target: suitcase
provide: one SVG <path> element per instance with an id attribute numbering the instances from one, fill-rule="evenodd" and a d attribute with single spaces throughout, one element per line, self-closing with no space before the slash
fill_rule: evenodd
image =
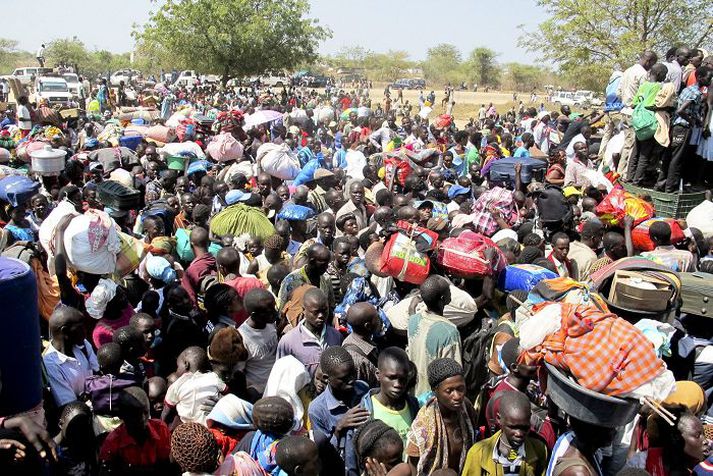
<path id="1" fill-rule="evenodd" d="M 515 184 L 515 172 L 514 167 L 517 162 L 522 163 L 521 178 L 523 184 L 528 184 L 534 180 L 542 181 L 548 165 L 546 161 L 526 157 L 514 158 L 510 157 L 500 159 L 494 162 L 490 169 L 489 174 L 491 182 L 500 183 L 504 182 L 511 184 Z"/>
<path id="2" fill-rule="evenodd" d="M 106 206 L 118 210 L 127 210 L 136 209 L 141 206 L 141 195 L 139 191 L 112 180 L 102 181 L 98 186 L 98 194 L 100 202 Z"/>
<path id="3" fill-rule="evenodd" d="M 26 176 L 12 175 L 0 179 L 0 200 L 10 203 L 14 207 L 26 204 L 34 194 L 38 192 L 40 188 L 40 183 L 32 180 Z"/>
<path id="4" fill-rule="evenodd" d="M 710 274 L 698 272 L 692 273 L 679 273 L 681 284 L 681 312 L 694 315 L 706 317 L 713 317 L 713 278 Z"/>

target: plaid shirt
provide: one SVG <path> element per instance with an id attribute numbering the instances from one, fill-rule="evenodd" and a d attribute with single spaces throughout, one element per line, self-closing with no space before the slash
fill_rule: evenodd
<path id="1" fill-rule="evenodd" d="M 537 350 L 544 360 L 572 374 L 580 385 L 591 390 L 613 396 L 627 394 L 655 378 L 665 370 L 665 365 L 657 356 L 651 343 L 642 332 L 626 321 L 613 314 L 600 311 L 596 306 L 592 306 L 561 303 L 561 330 L 547 337 Z"/>
<path id="2" fill-rule="evenodd" d="M 676 114 L 673 125 L 694 126 L 703 120 L 703 95 L 697 83 L 682 90 L 678 98 L 677 109 L 680 109 L 682 105 L 689 101 L 693 102 L 688 109 L 689 116 L 693 118 L 697 122 L 691 125 L 687 120 Z"/>

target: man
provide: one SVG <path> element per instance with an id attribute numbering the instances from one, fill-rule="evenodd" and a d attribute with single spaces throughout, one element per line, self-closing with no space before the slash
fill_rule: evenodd
<path id="1" fill-rule="evenodd" d="M 570 260 L 568 257 L 570 246 L 570 239 L 564 232 L 557 232 L 552 237 L 552 244 L 553 248 L 547 259 L 553 263 L 560 277 L 569 277 L 573 279 L 578 275 L 576 262 Z"/>
<path id="2" fill-rule="evenodd" d="M 631 125 L 631 119 L 633 112 L 633 103 L 639 87 L 645 80 L 651 67 L 657 62 L 658 58 L 656 54 L 652 51 L 646 51 L 641 55 L 639 63 L 632 66 L 625 71 L 620 82 L 617 92 L 617 96 L 620 97 L 623 105 L 621 112 L 622 116 L 622 126 L 625 132 L 625 140 L 623 148 L 620 155 L 617 171 L 623 178 L 627 179 L 628 163 L 635 147 L 635 133 Z"/>
<path id="3" fill-rule="evenodd" d="M 369 388 L 365 383 L 356 379 L 356 372 L 353 360 L 348 352 L 341 347 L 331 347 L 322 353 L 319 363 L 322 372 L 328 383 L 325 391 L 315 398 L 309 406 L 308 414 L 313 426 L 313 431 L 329 441 L 338 452 L 344 461 L 347 476 L 356 476 L 360 474 L 358 470 L 359 464 L 353 441 L 357 428 L 367 422 L 369 415 L 368 411 L 359 405 L 363 397 L 368 392 Z"/>
<path id="4" fill-rule="evenodd" d="M 358 181 L 354 181 L 349 187 L 349 192 L 350 200 L 340 208 L 336 215 L 336 219 L 351 212 L 355 216 L 359 230 L 363 230 L 367 228 L 368 224 L 368 217 L 366 208 L 364 204 L 365 196 L 365 190 L 363 184 Z M 339 236 L 342 233 L 338 233 Z"/>
<path id="5" fill-rule="evenodd" d="M 600 269 L 620 259 L 634 254 L 633 245 L 631 238 L 631 230 L 633 223 L 633 218 L 627 215 L 624 220 L 624 227 L 625 235 L 617 232 L 608 232 L 604 234 L 602 242 L 604 251 L 604 256 L 591 265 L 590 273 L 594 273 Z"/>
<path id="6" fill-rule="evenodd" d="M 655 221 L 649 228 L 649 235 L 656 247 L 653 251 L 641 253 L 641 255 L 647 258 L 653 258 L 668 267 L 677 272 L 692 272 L 696 271 L 696 262 L 692 253 L 688 250 L 676 249 L 671 243 L 671 228 L 669 224 L 663 221 Z"/>
<path id="7" fill-rule="evenodd" d="M 187 192 L 180 195 L 181 211 L 174 219 L 174 229 L 189 228 L 191 224 L 192 214 L 196 201 L 192 193 Z M 181 177 L 179 177 L 179 183 Z"/>
<path id="8" fill-rule="evenodd" d="M 247 359 L 244 363 L 244 368 L 250 400 L 257 401 L 263 394 L 271 370 L 275 362 L 278 342 L 277 333 L 274 323 L 276 318 L 275 300 L 272 294 L 264 289 L 253 289 L 246 294 L 244 301 L 244 306 L 249 317 L 238 329 L 248 354 Z"/>
<path id="9" fill-rule="evenodd" d="M 43 43 L 40 48 L 39 47 L 36 54 L 36 58 L 41 68 L 42 67 L 43 69 L 45 62 L 45 57 L 44 59 L 45 49 L 45 44 Z"/>
<path id="10" fill-rule="evenodd" d="M 355 364 L 358 379 L 367 383 L 372 388 L 378 385 L 376 366 L 379 352 L 374 342 L 373 337 L 381 332 L 382 324 L 378 311 L 372 304 L 365 302 L 359 302 L 350 306 L 347 312 L 346 320 L 353 331 L 345 339 L 342 345 L 351 355 Z"/>
<path id="11" fill-rule="evenodd" d="M 190 245 L 195 257 L 185 272 L 181 282 L 182 286 L 188 293 L 193 303 L 197 303 L 197 296 L 201 288 L 201 282 L 204 277 L 217 273 L 216 259 L 208 252 L 209 242 L 209 235 L 207 230 L 198 226 L 192 230 L 190 234 Z"/>
<path id="12" fill-rule="evenodd" d="M 372 418 L 381 420 L 399 433 L 406 447 L 408 433 L 412 423 L 418 413 L 419 407 L 418 401 L 408 393 L 411 364 L 405 351 L 397 347 L 388 347 L 379 354 L 377 380 L 377 385 L 372 385 L 372 390 L 363 397 L 362 406 L 371 414 Z"/>
<path id="13" fill-rule="evenodd" d="M 331 254 L 328 248 L 321 244 L 315 243 L 307 249 L 307 260 L 306 264 L 290 273 L 282 282 L 278 296 L 277 303 L 277 309 L 281 310 L 285 304 L 290 300 L 295 289 L 305 284 L 311 285 L 320 288 L 327 298 L 331 310 L 335 305 L 335 301 L 331 282 L 326 273 L 327 268 L 330 262 Z"/>
<path id="14" fill-rule="evenodd" d="M 335 238 L 336 229 L 335 216 L 329 212 L 324 212 L 317 216 L 316 222 L 317 228 L 317 234 L 316 238 L 311 238 L 305 241 L 294 256 L 293 261 L 294 266 L 299 267 L 307 263 L 307 250 L 314 244 L 322 244 L 331 249 Z"/>
<path id="15" fill-rule="evenodd" d="M 262 172 L 257 176 L 258 192 L 262 198 L 264 203 L 265 199 L 272 193 L 272 179 L 270 175 L 264 172 Z"/>
<path id="16" fill-rule="evenodd" d="M 18 102 L 17 117 L 18 126 L 20 130 L 22 138 L 26 137 L 30 132 L 32 128 L 32 121 L 30 111 L 28 107 L 29 101 L 27 96 L 20 96 L 17 101 Z"/>
<path id="17" fill-rule="evenodd" d="M 591 267 L 598 258 L 596 251 L 601 247 L 604 230 L 602 222 L 597 219 L 590 219 L 584 223 L 581 233 L 581 241 L 572 241 L 567 256 L 569 260 L 574 261 L 577 265 L 577 275 L 573 278 L 579 281 L 586 280 L 591 273 Z"/>
<path id="18" fill-rule="evenodd" d="M 530 403 L 524 393 L 518 392 L 509 392 L 502 396 L 497 418 L 501 429 L 491 437 L 475 444 L 468 452 L 462 474 L 466 476 L 493 476 L 497 475 L 510 476 L 543 475 L 547 467 L 547 449 L 542 441 L 529 436 L 531 411 Z"/>
<path id="19" fill-rule="evenodd" d="M 347 268 L 352 258 L 352 245 L 345 235 L 335 239 L 333 243 L 333 257 L 328 266 L 326 273 L 332 284 L 332 289 L 336 303 L 341 303 L 343 297 L 342 288 L 342 280 L 347 273 Z"/>
<path id="20" fill-rule="evenodd" d="M 50 317 L 49 325 L 51 337 L 50 342 L 43 354 L 43 360 L 52 395 L 57 406 L 61 407 L 73 401 L 77 400 L 84 391 L 85 380 L 99 370 L 98 362 L 92 347 L 85 337 L 84 319 L 82 313 L 73 308 L 63 306 L 54 311 Z"/>
<path id="21" fill-rule="evenodd" d="M 547 474 L 556 474 L 562 476 L 595 476 L 603 474 L 598 464 L 598 450 L 611 445 L 616 429 L 602 427 L 587 423 L 570 416 L 570 424 L 571 430 L 563 434 L 557 441 L 554 448 L 558 448 L 550 459 L 547 470 Z"/>
<path id="22" fill-rule="evenodd" d="M 410 360 L 417 366 L 418 380 L 415 390 L 417 396 L 430 391 L 427 375 L 428 364 L 436 359 L 450 357 L 460 364 L 461 360 L 461 345 L 459 332 L 456 326 L 442 316 L 445 306 L 451 302 L 450 286 L 446 279 L 437 275 L 430 275 L 420 287 L 420 296 L 427 309 L 410 317 L 407 330 L 408 342 L 407 352 Z"/>
<path id="23" fill-rule="evenodd" d="M 675 93 L 681 90 L 682 83 L 683 69 L 688 65 L 691 54 L 691 50 L 686 47 L 680 47 L 676 48 L 672 48 L 668 51 L 674 53 L 670 56 L 667 51 L 666 62 L 663 62 L 667 69 L 666 82 L 670 82 L 673 84 Z"/>
<path id="24" fill-rule="evenodd" d="M 291 355 L 301 362 L 310 373 L 310 375 L 314 376 L 323 351 L 329 347 L 341 345 L 341 334 L 327 322 L 330 310 L 326 296 L 320 289 L 312 288 L 305 293 L 303 299 L 304 318 L 299 324 L 284 335 L 278 343 L 276 354 L 277 360 L 287 355 Z"/>
<path id="25" fill-rule="evenodd" d="M 700 66 L 696 71 L 697 83 L 684 89 L 679 95 L 671 133 L 671 148 L 664 157 L 659 177 L 655 190 L 664 191 L 668 193 L 678 192 L 684 161 L 689 154 L 695 152 L 695 147 L 689 146 L 693 128 L 698 127 L 703 123 L 704 115 L 704 109 L 703 90 L 710 86 L 713 73 L 713 69 L 706 66 Z M 694 165 L 693 171 L 687 170 L 687 176 L 692 177 L 701 172 Z"/>

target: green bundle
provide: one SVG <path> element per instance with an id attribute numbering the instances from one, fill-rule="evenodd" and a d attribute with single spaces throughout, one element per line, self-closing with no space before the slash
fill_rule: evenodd
<path id="1" fill-rule="evenodd" d="M 230 235 L 237 236 L 246 233 L 252 236 L 261 238 L 263 240 L 267 238 L 275 233 L 274 227 L 261 209 L 247 206 L 243 204 L 235 204 L 228 207 L 213 217 L 210 223 L 210 231 L 217 236 L 223 236 Z"/>

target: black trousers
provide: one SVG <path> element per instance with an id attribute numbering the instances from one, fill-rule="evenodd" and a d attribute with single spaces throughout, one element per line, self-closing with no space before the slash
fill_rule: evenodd
<path id="1" fill-rule="evenodd" d="M 689 148 L 688 144 L 691 134 L 691 128 L 680 125 L 674 125 L 672 129 L 672 140 L 670 148 L 664 156 L 661 169 L 656 187 L 657 190 L 662 190 L 668 193 L 673 193 L 678 192 L 682 169 Z"/>
<path id="2" fill-rule="evenodd" d="M 655 182 L 655 175 L 656 167 L 664 149 L 653 137 L 643 141 L 636 140 L 636 151 L 630 159 L 628 166 L 628 174 L 629 179 L 634 185 L 641 186 L 648 185 L 647 182 L 651 182 L 652 175 Z"/>

